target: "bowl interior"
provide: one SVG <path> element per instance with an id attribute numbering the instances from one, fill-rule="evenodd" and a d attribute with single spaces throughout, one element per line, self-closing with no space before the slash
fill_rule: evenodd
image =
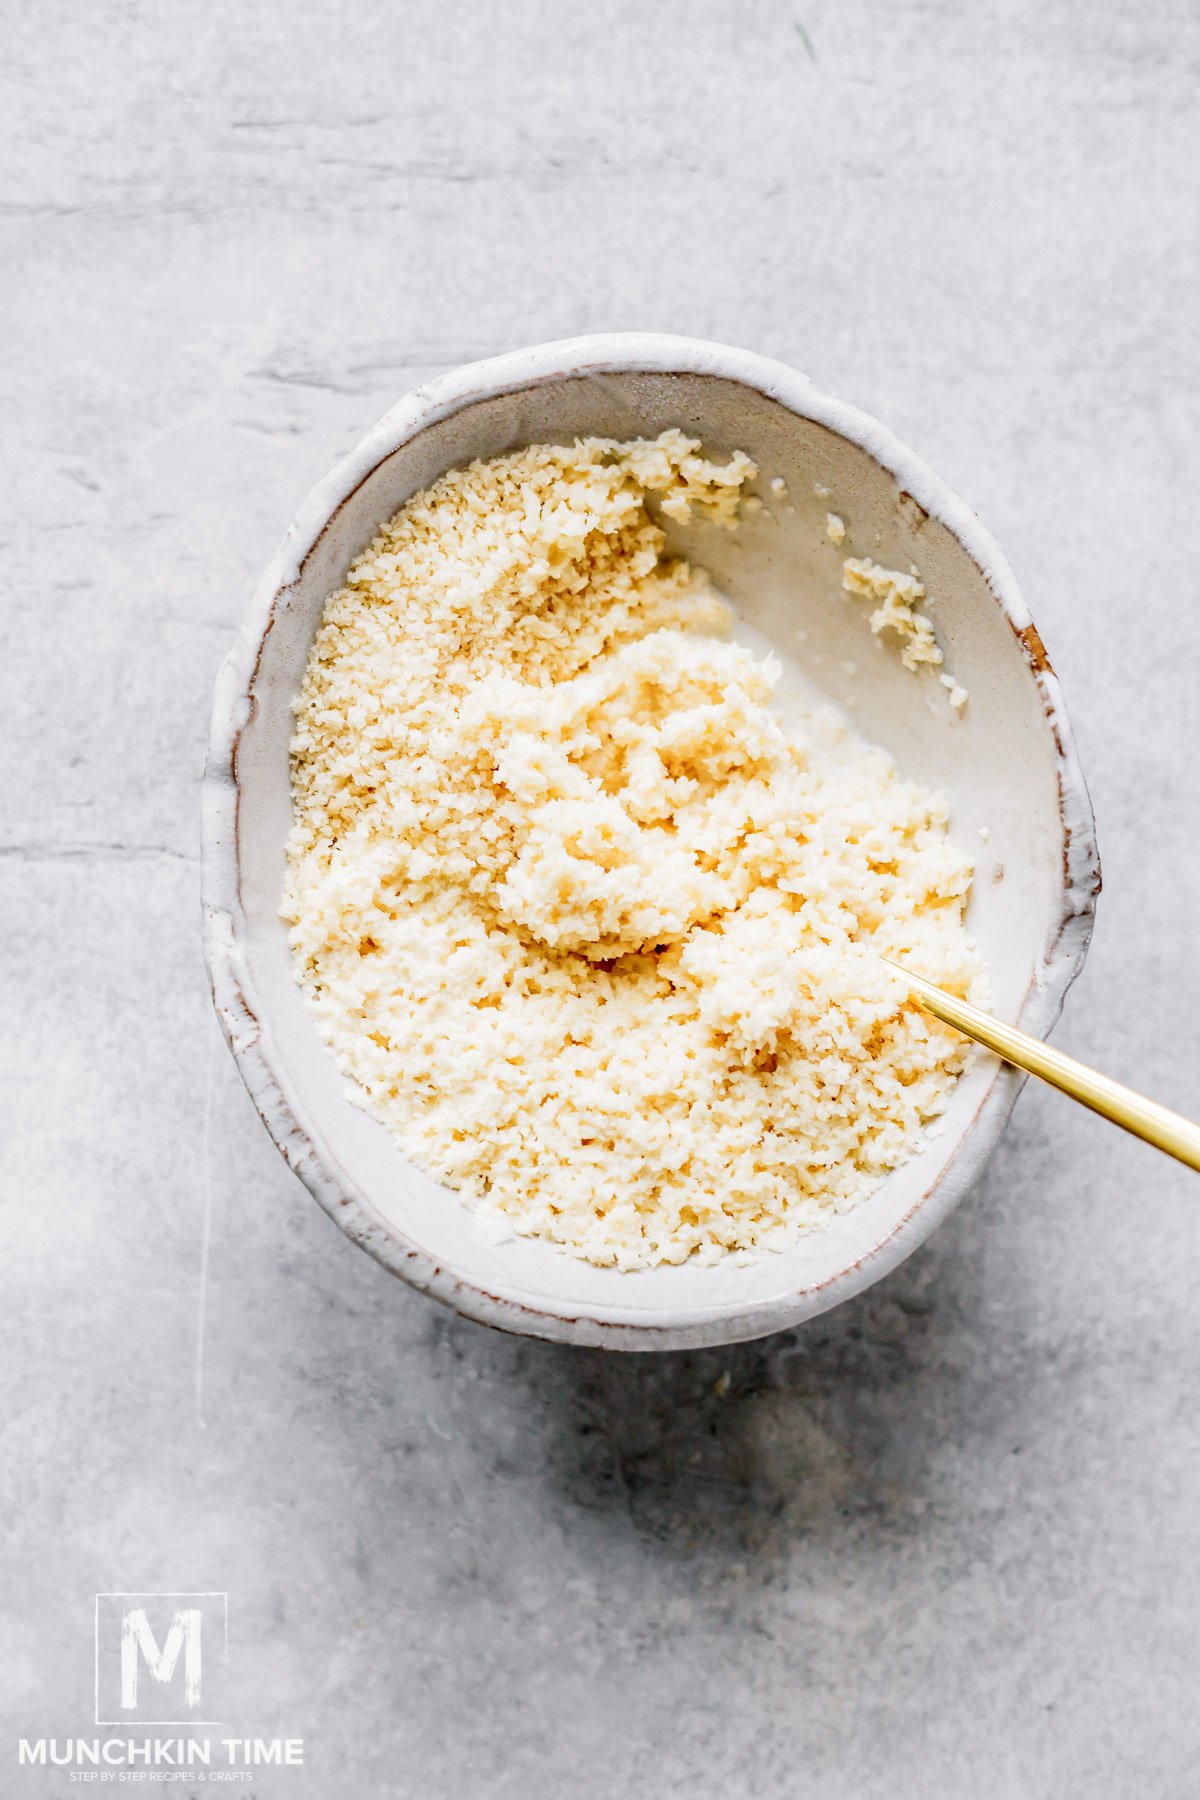
<path id="1" fill-rule="evenodd" d="M 568 442 L 578 435 L 649 436 L 676 424 L 700 436 L 709 450 L 745 449 L 756 459 L 762 507 L 732 534 L 704 523 L 671 532 L 675 542 L 713 575 L 744 616 L 805 669 L 912 778 L 948 794 L 954 838 L 978 859 L 969 920 L 990 966 L 996 1010 L 1037 1020 L 1038 979 L 1062 925 L 1065 845 L 1055 728 L 1025 649 L 972 556 L 862 445 L 739 380 L 715 374 L 618 372 L 540 378 L 513 392 L 479 394 L 382 457 L 335 510 L 292 581 L 280 591 L 258 658 L 236 757 L 242 967 L 279 1087 L 333 1186 L 343 1195 L 371 1249 L 398 1268 L 434 1269 L 441 1294 L 486 1317 L 491 1302 L 527 1309 L 525 1328 L 586 1341 L 604 1323 L 669 1331 L 675 1343 L 747 1336 L 794 1321 L 873 1278 L 913 1246 L 949 1204 L 923 1201 L 965 1187 L 1002 1125 L 1016 1085 L 985 1058 L 962 1078 L 939 1133 L 865 1204 L 783 1254 L 745 1265 L 675 1268 L 629 1274 L 597 1269 L 534 1240 L 493 1241 L 454 1196 L 409 1165 L 383 1128 L 354 1106 L 307 1013 L 293 975 L 279 909 L 290 815 L 288 751 L 292 704 L 325 599 L 382 520 L 448 467 L 535 441 Z M 877 649 L 868 625 L 870 606 L 841 594 L 841 559 L 849 553 L 920 571 L 948 667 L 970 693 L 966 716 L 954 716 L 943 686 L 903 669 L 892 639 Z M 847 541 L 836 548 L 825 532 L 828 509 L 845 520 Z"/>

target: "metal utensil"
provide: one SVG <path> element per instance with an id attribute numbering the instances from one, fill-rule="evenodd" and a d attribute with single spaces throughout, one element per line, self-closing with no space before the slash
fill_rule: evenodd
<path id="1" fill-rule="evenodd" d="M 1000 1020 L 968 1002 L 950 994 L 888 958 L 881 959 L 903 979 L 926 1010 L 1016 1066 L 1039 1077 L 1101 1115 L 1200 1172 L 1200 1126 Z"/>

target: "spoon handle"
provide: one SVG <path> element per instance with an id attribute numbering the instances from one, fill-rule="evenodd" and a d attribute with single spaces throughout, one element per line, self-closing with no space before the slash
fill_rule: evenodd
<path id="1" fill-rule="evenodd" d="M 1200 1172 L 1200 1126 L 985 1012 L 966 1001 L 948 993 L 888 959 L 882 959 L 905 980 L 927 1011 L 1023 1070 L 1036 1075 L 1098 1113 L 1194 1169 Z"/>

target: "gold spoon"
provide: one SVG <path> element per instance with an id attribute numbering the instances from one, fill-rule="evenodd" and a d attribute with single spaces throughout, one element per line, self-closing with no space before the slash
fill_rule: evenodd
<path id="1" fill-rule="evenodd" d="M 927 1011 L 1023 1070 L 1036 1075 L 1078 1101 L 1195 1170 L 1200 1171 L 1200 1126 L 985 1012 L 966 1001 L 948 993 L 887 958 L 882 958 L 907 984 Z"/>

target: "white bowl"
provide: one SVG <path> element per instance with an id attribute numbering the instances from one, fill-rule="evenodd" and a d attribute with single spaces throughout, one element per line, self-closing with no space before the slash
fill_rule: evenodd
<path id="1" fill-rule="evenodd" d="M 353 1105 L 298 991 L 279 914 L 290 807 L 288 756 L 292 704 L 324 602 L 381 522 L 447 468 L 529 443 L 594 434 L 631 439 L 679 424 L 714 449 L 744 448 L 758 462 L 764 507 L 731 535 L 701 524 L 673 534 L 759 628 L 786 650 L 800 654 L 818 681 L 914 779 L 948 793 L 954 837 L 980 860 L 968 921 L 991 966 L 995 1010 L 1040 1035 L 1051 1027 L 1087 949 L 1099 876 L 1092 815 L 1058 684 L 1009 568 L 973 515 L 933 472 L 873 419 L 820 393 L 792 368 L 726 347 L 674 337 L 622 334 L 544 345 L 460 369 L 406 396 L 310 494 L 264 577 L 218 682 L 204 795 L 203 874 L 207 956 L 217 1010 L 249 1091 L 278 1146 L 312 1193 L 353 1239 L 416 1287 L 487 1324 L 553 1339 L 630 1349 L 677 1348 L 747 1339 L 798 1323 L 867 1287 L 908 1255 L 968 1190 L 998 1139 L 1020 1084 L 1016 1074 L 983 1057 L 960 1080 L 940 1131 L 862 1206 L 784 1252 L 746 1265 L 672 1267 L 630 1274 L 593 1267 L 537 1240 L 492 1241 L 453 1194 L 409 1164 L 382 1126 Z M 851 552 L 922 572 L 947 665 L 971 695 L 965 718 L 953 717 L 943 688 L 873 649 L 866 606 L 839 598 L 841 555 Z M 847 545 L 837 550 L 824 531 L 827 508 L 847 521 Z M 768 485 L 781 476 L 786 500 Z"/>

